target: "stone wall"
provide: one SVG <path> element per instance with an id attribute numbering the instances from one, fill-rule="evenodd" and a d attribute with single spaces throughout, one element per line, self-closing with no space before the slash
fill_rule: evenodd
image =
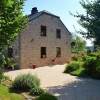
<path id="1" fill-rule="evenodd" d="M 35 19 L 30 22 L 29 23 L 27 27 L 23 32 L 23 33 L 20 34 L 20 68 L 30 68 L 33 66 L 31 65 L 36 65 L 38 67 L 47 65 L 56 64 L 62 64 L 67 62 L 65 61 L 69 61 L 71 56 L 71 52 L 70 47 L 71 36 L 70 34 L 64 25 L 61 21 L 60 18 L 59 18 L 45 14 L 42 14 L 42 15 Z M 41 30 L 40 26 L 43 25 L 47 26 L 47 36 L 45 37 L 41 37 Z M 46 47 L 47 49 L 47 58 L 41 58 L 41 53 L 40 51 L 41 47 Z M 61 49 L 61 57 L 56 58 L 56 47 L 60 47 Z M 56 36 L 56 29 L 61 29 L 61 39 L 57 39 Z M 52 62 L 53 58 L 56 61 Z"/>

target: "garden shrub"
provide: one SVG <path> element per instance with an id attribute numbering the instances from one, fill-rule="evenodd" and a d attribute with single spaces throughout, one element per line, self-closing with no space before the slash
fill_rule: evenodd
<path id="1" fill-rule="evenodd" d="M 48 93 L 45 93 L 41 95 L 35 100 L 56 100 L 58 99 L 54 96 Z"/>
<path id="2" fill-rule="evenodd" d="M 0 70 L 0 84 L 3 78 L 3 74 Z"/>
<path id="3" fill-rule="evenodd" d="M 85 52 L 81 52 L 77 54 L 73 54 L 72 59 L 72 61 L 82 61 L 83 59 L 82 58 L 86 56 L 86 53 Z"/>
<path id="4" fill-rule="evenodd" d="M 79 56 L 75 55 L 73 56 L 72 57 L 73 62 L 74 61 L 78 61 L 78 57 Z"/>
<path id="5" fill-rule="evenodd" d="M 87 74 L 91 77 L 96 78 L 100 78 L 100 58 L 98 54 L 92 54 L 92 56 L 87 56 L 84 62 L 84 65 L 83 66 L 87 72 Z"/>
<path id="6" fill-rule="evenodd" d="M 81 67 L 80 68 L 72 72 L 69 73 L 72 75 L 82 77 L 87 77 L 87 73 L 85 69 L 86 68 Z"/>
<path id="7" fill-rule="evenodd" d="M 89 77 L 100 79 L 100 51 L 96 52 L 89 53 L 87 54 L 88 55 L 84 54 L 78 57 L 80 58 L 77 58 L 80 60 L 73 61 L 66 67 L 65 72 L 69 73 L 73 75 L 80 76 L 91 76 Z"/>
<path id="8" fill-rule="evenodd" d="M 92 76 L 93 78 L 100 79 L 100 61 L 99 60 L 99 65 L 97 67 L 96 65 L 95 73 L 92 74 Z"/>
<path id="9" fill-rule="evenodd" d="M 5 67 L 3 68 L 13 70 L 15 69 L 17 64 L 16 63 L 14 58 L 12 58 L 6 57 L 5 62 L 6 60 Z"/>
<path id="10" fill-rule="evenodd" d="M 82 61 L 84 62 L 86 60 L 87 56 L 88 55 L 86 55 L 82 57 Z"/>
<path id="11" fill-rule="evenodd" d="M 95 52 L 87 54 L 88 56 L 95 57 L 99 54 L 96 53 Z"/>
<path id="12" fill-rule="evenodd" d="M 16 91 L 20 91 L 18 90 L 23 91 L 29 91 L 33 88 L 41 87 L 40 86 L 40 81 L 36 76 L 29 74 L 22 74 L 24 75 L 20 75 L 16 77 L 12 84 L 11 90 L 12 89 Z"/>
<path id="13" fill-rule="evenodd" d="M 80 65 L 81 67 L 81 62 L 75 61 L 72 62 L 66 66 L 66 68 L 64 72 L 67 73 L 68 71 L 68 73 L 76 70 L 79 69 Z"/>
<path id="14" fill-rule="evenodd" d="M 93 52 L 89 54 L 87 54 L 88 56 L 95 57 L 99 57 L 100 59 L 100 51 L 96 51 L 98 52 Z"/>
<path id="15" fill-rule="evenodd" d="M 85 60 L 84 61 L 84 66 L 83 64 L 84 68 L 86 68 L 87 71 L 94 67 L 95 67 L 96 63 L 96 57 L 86 56 Z"/>
<path id="16" fill-rule="evenodd" d="M 31 89 L 30 94 L 34 96 L 38 96 L 45 93 L 45 91 L 39 87 L 36 87 Z"/>

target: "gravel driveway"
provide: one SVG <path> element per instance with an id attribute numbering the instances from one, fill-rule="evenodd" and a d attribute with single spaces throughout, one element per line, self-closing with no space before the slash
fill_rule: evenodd
<path id="1" fill-rule="evenodd" d="M 47 66 L 34 69 L 24 69 L 15 71 L 11 71 L 4 74 L 8 76 L 13 80 L 17 75 L 29 73 L 39 76 L 37 77 L 40 78 L 41 82 L 41 87 L 48 89 L 49 92 L 54 94 L 54 95 L 58 97 L 58 100 L 100 100 L 100 80 L 86 79 L 78 78 L 74 76 L 70 76 L 72 75 L 62 73 L 64 70 L 65 66 L 63 65 L 57 65 L 53 66 Z"/>

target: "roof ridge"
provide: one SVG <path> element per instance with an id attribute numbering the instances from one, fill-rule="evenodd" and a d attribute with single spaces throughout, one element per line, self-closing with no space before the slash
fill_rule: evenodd
<path id="1" fill-rule="evenodd" d="M 43 11 L 39 11 L 45 13 L 46 13 L 50 15 L 52 15 L 56 17 L 60 17 L 48 11 L 44 10 Z"/>
<path id="2" fill-rule="evenodd" d="M 31 15 L 32 14 L 28 15 L 29 19 L 29 21 L 33 20 L 38 17 L 42 14 L 44 13 L 55 17 L 60 18 L 60 17 L 49 12 L 45 10 L 41 11 L 35 14 Z"/>

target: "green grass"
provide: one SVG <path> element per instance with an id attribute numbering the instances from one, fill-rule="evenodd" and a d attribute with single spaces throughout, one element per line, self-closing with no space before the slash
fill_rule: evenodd
<path id="1" fill-rule="evenodd" d="M 9 88 L 5 86 L 1 85 L 0 86 L 0 100 L 24 100 L 24 96 L 23 98 L 20 94 L 12 93 L 9 92 Z"/>

